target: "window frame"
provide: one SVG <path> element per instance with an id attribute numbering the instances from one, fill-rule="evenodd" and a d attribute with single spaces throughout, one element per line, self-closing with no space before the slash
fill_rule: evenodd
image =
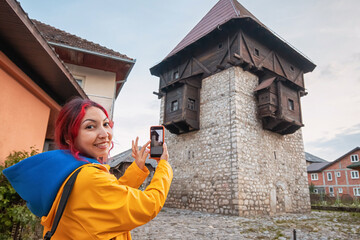
<path id="1" fill-rule="evenodd" d="M 191 98 L 188 98 L 187 101 L 187 109 L 194 111 L 196 111 L 196 100 Z M 189 107 L 192 106 L 192 108 Z"/>
<path id="2" fill-rule="evenodd" d="M 336 177 L 339 177 L 337 178 L 341 177 L 341 172 L 336 172 Z"/>
<path id="3" fill-rule="evenodd" d="M 351 162 L 359 162 L 359 158 L 358 154 L 352 154 L 351 156 L 350 154 L 350 158 Z"/>
<path id="4" fill-rule="evenodd" d="M 84 89 L 86 78 L 85 76 L 81 76 L 79 75 L 73 74 L 74 79 L 81 88 Z M 79 83 L 80 82 L 82 83 Z"/>
<path id="5" fill-rule="evenodd" d="M 351 175 L 351 179 L 359 179 L 359 171 L 353 170 L 355 171 L 351 171 L 350 173 Z M 355 175 L 357 176 L 352 176 Z"/>
<path id="6" fill-rule="evenodd" d="M 353 188 L 354 197 L 355 196 L 360 196 L 360 187 L 356 187 L 358 188 Z"/>
<path id="7" fill-rule="evenodd" d="M 170 102 L 170 112 L 175 112 L 179 110 L 179 101 L 178 100 L 174 100 Z M 175 108 L 176 105 L 176 110 Z"/>
<path id="8" fill-rule="evenodd" d="M 318 180 L 318 173 L 311 173 L 311 180 L 315 180 L 314 181 Z M 315 177 L 316 177 L 316 178 L 315 179 Z"/>
<path id="9" fill-rule="evenodd" d="M 295 103 L 293 99 L 288 98 L 288 109 L 291 111 L 295 111 Z"/>
<path id="10" fill-rule="evenodd" d="M 328 181 L 332 181 L 333 180 L 332 175 L 332 173 L 331 172 L 327 172 L 327 179 Z M 330 179 L 329 177 L 330 175 Z"/>
<path id="11" fill-rule="evenodd" d="M 342 193 L 341 194 L 343 193 L 343 189 L 342 188 L 338 188 L 338 193 Z"/>

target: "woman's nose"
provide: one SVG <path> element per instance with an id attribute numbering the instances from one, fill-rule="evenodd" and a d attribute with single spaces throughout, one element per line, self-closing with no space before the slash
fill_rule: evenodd
<path id="1" fill-rule="evenodd" d="M 110 133 L 109 132 L 106 128 L 102 127 L 100 128 L 99 129 L 99 133 L 98 134 L 100 138 L 104 138 L 110 136 Z"/>

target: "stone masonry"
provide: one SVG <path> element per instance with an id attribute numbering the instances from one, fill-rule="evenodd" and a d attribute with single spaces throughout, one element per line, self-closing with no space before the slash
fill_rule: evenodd
<path id="1" fill-rule="evenodd" d="M 174 170 L 174 179 L 165 206 L 176 208 L 198 210 L 213 213 L 218 213 L 243 216 L 256 215 L 272 215 L 282 213 L 305 213 L 310 212 L 309 192 L 308 188 L 303 143 L 301 129 L 290 135 L 281 135 L 263 129 L 261 121 L 257 116 L 257 104 L 254 90 L 258 83 L 258 77 L 238 67 L 231 67 L 208 77 L 202 80 L 202 86 L 200 94 L 200 130 L 179 135 L 172 134 L 167 131 L 165 136 L 168 146 L 171 164 Z M 161 103 L 160 123 L 163 118 L 164 96 Z"/>

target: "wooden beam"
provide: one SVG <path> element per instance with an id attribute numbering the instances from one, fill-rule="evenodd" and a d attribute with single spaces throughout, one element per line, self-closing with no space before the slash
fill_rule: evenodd
<path id="1" fill-rule="evenodd" d="M 277 59 L 278 62 L 283 73 L 286 78 L 288 78 L 288 77 L 285 71 L 279 58 L 277 55 L 278 54 L 274 54 L 276 59 Z M 274 70 L 275 72 L 275 67 Z"/>
<path id="2" fill-rule="evenodd" d="M 208 74 L 211 74 L 211 71 L 203 65 L 200 61 L 193 57 L 192 59 L 193 59 L 198 66 Z"/>
<path id="3" fill-rule="evenodd" d="M 263 63 L 266 59 L 267 60 L 268 57 L 272 54 L 273 54 L 273 51 L 270 51 L 263 60 L 259 63 L 258 67 L 263 67 Z"/>
<path id="4" fill-rule="evenodd" d="M 254 66 L 255 65 L 256 66 L 255 62 L 253 58 L 247 43 L 245 39 L 245 37 L 243 34 L 242 37 L 243 40 L 247 51 Z"/>
<path id="5" fill-rule="evenodd" d="M 185 71 L 190 62 L 190 58 L 186 63 L 184 68 L 179 76 L 179 78 L 182 78 Z"/>

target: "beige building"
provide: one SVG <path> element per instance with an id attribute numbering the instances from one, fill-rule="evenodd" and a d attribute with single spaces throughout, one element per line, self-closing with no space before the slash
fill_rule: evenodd
<path id="1" fill-rule="evenodd" d="M 134 64 L 135 60 L 117 52 L 58 29 L 35 20 L 33 21 L 50 46 L 52 46 L 59 57 L 65 64 L 78 83 L 84 90 L 90 99 L 104 106 L 112 118 L 114 107 L 114 103 Z"/>

